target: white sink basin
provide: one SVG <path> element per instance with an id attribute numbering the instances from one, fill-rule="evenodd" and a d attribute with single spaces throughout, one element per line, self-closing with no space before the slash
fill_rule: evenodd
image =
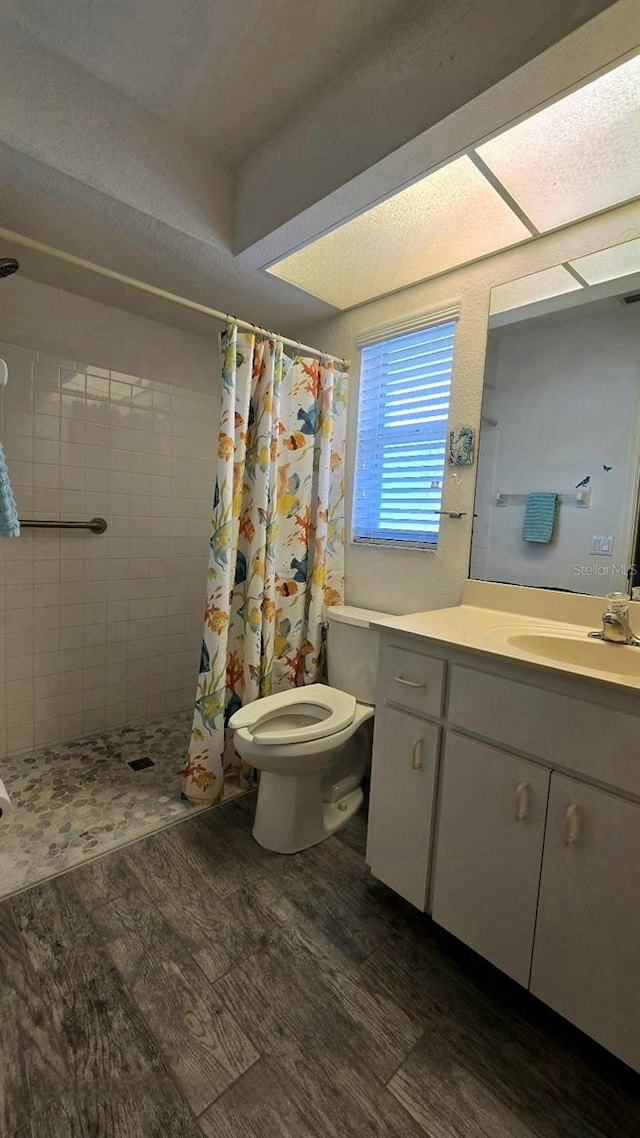
<path id="1" fill-rule="evenodd" d="M 504 639 L 511 647 L 548 661 L 571 665 L 600 673 L 608 673 L 614 675 L 640 677 L 640 647 L 612 644 L 582 636 L 572 636 L 530 632 L 515 632 L 504 635 Z"/>

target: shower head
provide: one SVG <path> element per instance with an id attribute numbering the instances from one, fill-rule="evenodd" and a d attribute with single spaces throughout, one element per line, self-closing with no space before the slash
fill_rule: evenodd
<path id="1" fill-rule="evenodd" d="M 11 275 L 19 270 L 19 262 L 13 258 L 0 258 L 0 279 Z"/>

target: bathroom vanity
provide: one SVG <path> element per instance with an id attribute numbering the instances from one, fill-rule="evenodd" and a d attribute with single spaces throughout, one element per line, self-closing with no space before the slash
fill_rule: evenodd
<path id="1" fill-rule="evenodd" d="M 602 600 L 471 581 L 460 607 L 390 619 L 377 625 L 382 634 L 378 676 L 367 859 L 374 875 L 634 1068 L 640 1067 L 640 649 L 587 640 L 587 631 L 601 626 Z"/>

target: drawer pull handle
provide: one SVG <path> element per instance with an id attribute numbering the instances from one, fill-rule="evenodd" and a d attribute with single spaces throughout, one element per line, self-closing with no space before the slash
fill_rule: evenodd
<path id="1" fill-rule="evenodd" d="M 401 676 L 395 676 L 394 678 L 395 682 L 408 687 L 416 689 L 422 689 L 426 687 L 426 681 L 415 681 L 405 678 Z"/>
<path id="2" fill-rule="evenodd" d="M 419 737 L 413 744 L 412 749 L 412 761 L 411 765 L 413 770 L 419 770 L 423 769 L 423 738 Z"/>
<path id="3" fill-rule="evenodd" d="M 564 841 L 567 846 L 572 846 L 576 844 L 579 836 L 579 820 L 578 805 L 572 802 L 567 809 L 565 817 L 565 834 Z"/>
<path id="4" fill-rule="evenodd" d="M 516 797 L 515 820 L 519 822 L 524 820 L 528 817 L 529 799 L 529 784 L 526 782 L 522 782 L 517 786 L 516 793 Z"/>

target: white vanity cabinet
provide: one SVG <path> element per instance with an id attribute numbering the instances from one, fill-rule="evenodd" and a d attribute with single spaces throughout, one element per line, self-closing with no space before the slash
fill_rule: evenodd
<path id="1" fill-rule="evenodd" d="M 367 858 L 373 874 L 636 1069 L 640 1070 L 640 703 L 638 695 L 584 679 L 472 653 L 463 648 L 390 631 L 382 633 L 374 738 Z"/>
<path id="2" fill-rule="evenodd" d="M 529 981 L 550 774 L 545 768 L 453 732 L 448 733 L 443 757 L 438 826 L 437 864 L 432 907 L 434 919 L 523 985 Z"/>
<path id="3" fill-rule="evenodd" d="M 640 1068 L 640 805 L 568 777 L 552 774 L 530 988 L 532 992 L 636 1069 Z"/>

